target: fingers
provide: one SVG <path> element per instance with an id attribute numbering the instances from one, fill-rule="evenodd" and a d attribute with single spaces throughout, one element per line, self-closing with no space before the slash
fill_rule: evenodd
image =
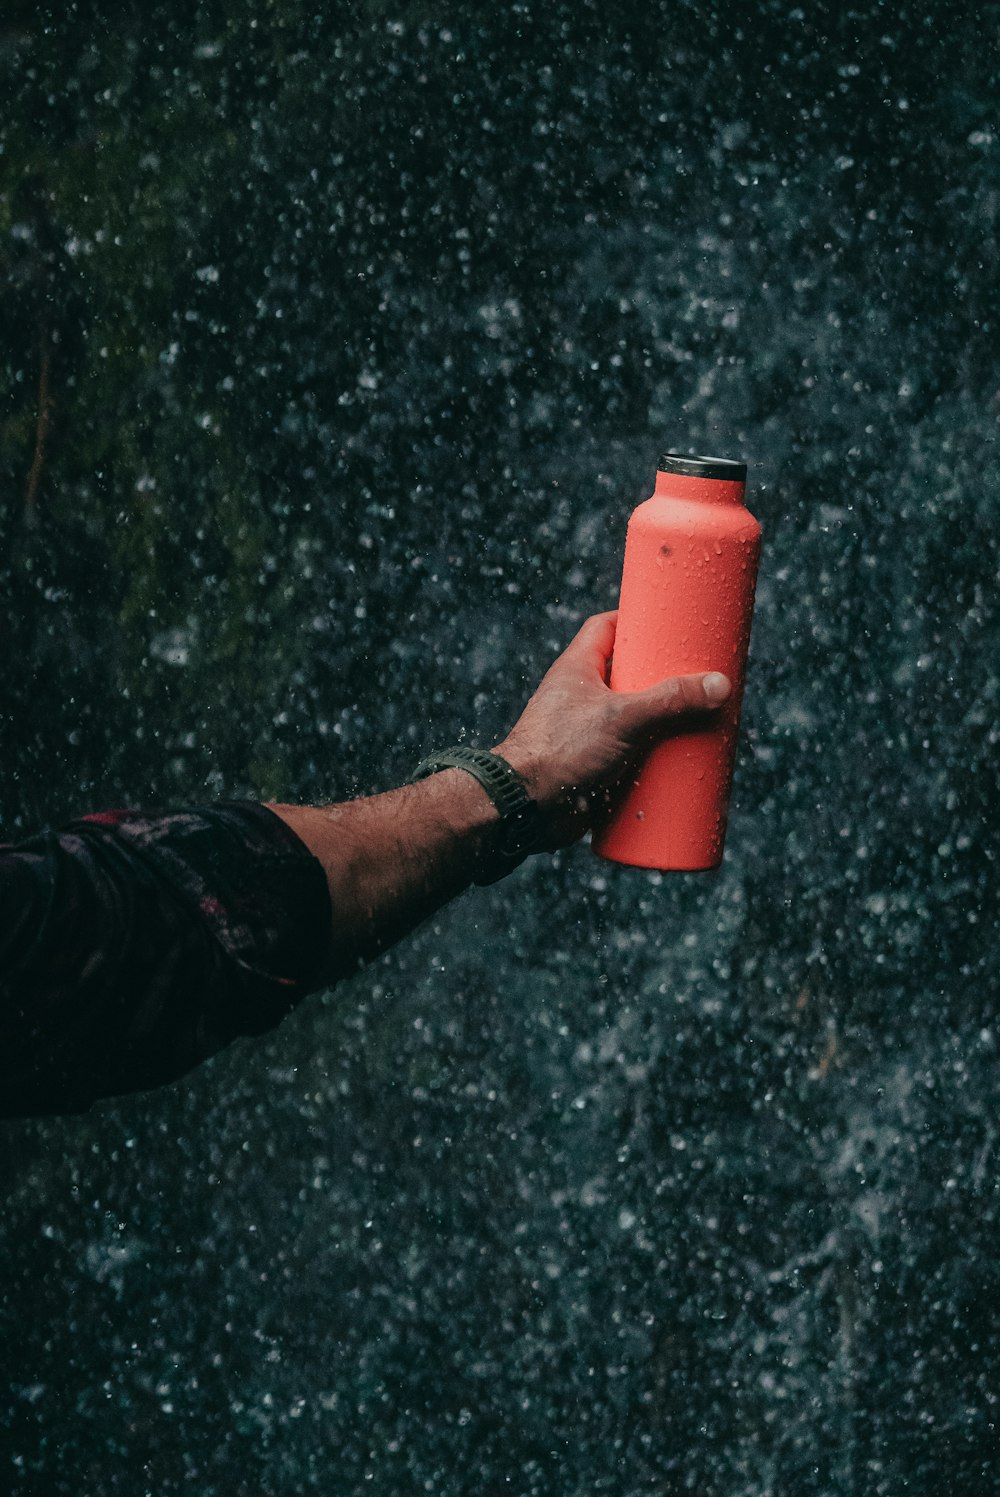
<path id="1" fill-rule="evenodd" d="M 632 736 L 639 737 L 669 726 L 676 721 L 694 714 L 714 711 L 731 696 L 732 686 L 728 678 L 720 672 L 708 672 L 670 678 L 642 692 L 622 695 L 621 702 L 626 731 Z"/>
<path id="2" fill-rule="evenodd" d="M 589 677 L 605 682 L 607 667 L 613 650 L 617 610 L 591 616 L 586 620 L 557 662 L 571 666 L 584 678 Z"/>

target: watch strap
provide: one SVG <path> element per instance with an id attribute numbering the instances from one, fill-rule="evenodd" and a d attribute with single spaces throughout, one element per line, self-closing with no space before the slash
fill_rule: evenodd
<path id="1" fill-rule="evenodd" d="M 470 774 L 481 784 L 496 808 L 500 819 L 492 840 L 493 866 L 474 881 L 482 886 L 493 883 L 517 866 L 542 839 L 542 823 L 538 805 L 531 799 L 521 775 L 499 755 L 485 750 L 458 745 L 437 752 L 423 759 L 416 767 L 411 783 L 448 768 L 459 768 Z"/>

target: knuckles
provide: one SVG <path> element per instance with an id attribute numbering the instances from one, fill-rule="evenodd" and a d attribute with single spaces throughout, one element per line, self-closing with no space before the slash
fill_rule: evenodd
<path id="1" fill-rule="evenodd" d="M 688 704 L 683 683 L 676 679 L 665 682 L 661 688 L 660 699 L 661 710 L 664 715 L 671 716 L 676 715 L 686 710 Z"/>

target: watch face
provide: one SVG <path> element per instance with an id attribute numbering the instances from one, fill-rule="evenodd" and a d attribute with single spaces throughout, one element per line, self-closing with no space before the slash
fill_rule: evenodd
<path id="1" fill-rule="evenodd" d="M 519 812 L 511 818 L 502 820 L 499 824 L 496 841 L 497 851 L 506 857 L 513 858 L 524 856 L 540 843 L 542 832 L 542 821 L 536 807 L 532 806 Z"/>

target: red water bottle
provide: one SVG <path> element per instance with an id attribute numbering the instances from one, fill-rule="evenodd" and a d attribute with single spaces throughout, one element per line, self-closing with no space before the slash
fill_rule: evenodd
<path id="1" fill-rule="evenodd" d="M 744 505 L 746 465 L 742 462 L 669 453 L 660 459 L 653 496 L 635 510 L 629 523 L 610 683 L 613 690 L 638 692 L 669 676 L 720 670 L 728 676 L 734 689 L 726 703 L 696 728 L 677 734 L 655 748 L 631 783 L 617 797 L 593 838 L 594 852 L 612 861 L 662 870 L 703 870 L 717 867 L 722 859 L 760 547 L 760 526 Z"/>

